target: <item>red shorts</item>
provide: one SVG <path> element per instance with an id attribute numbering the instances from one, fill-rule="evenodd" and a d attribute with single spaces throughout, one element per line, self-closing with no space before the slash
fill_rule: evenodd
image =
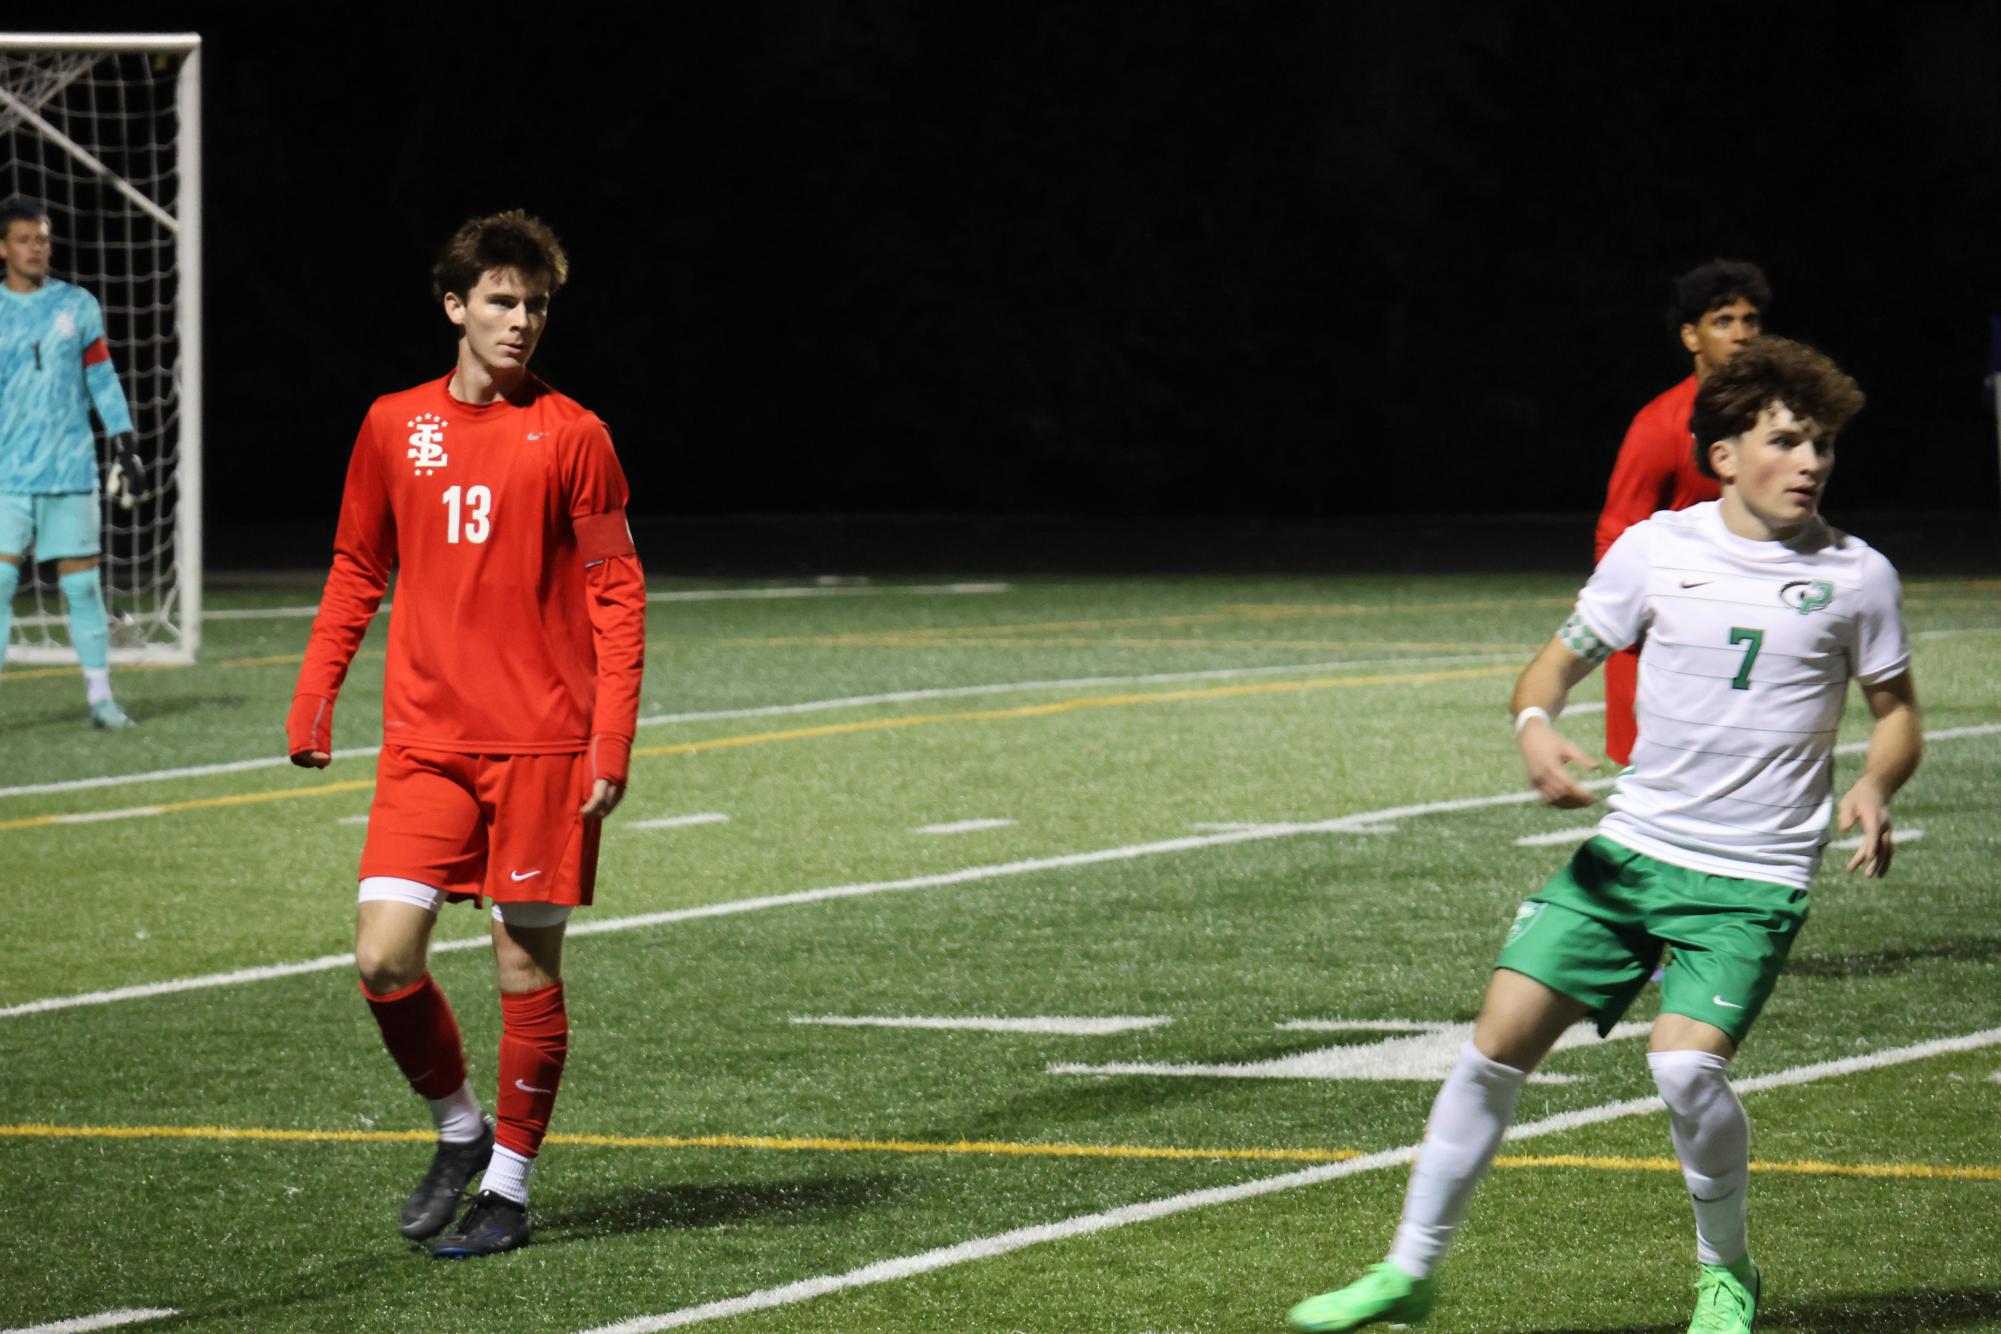
<path id="1" fill-rule="evenodd" d="M 442 890 L 455 899 L 486 897 L 499 901 L 589 905 L 593 897 L 601 824 L 578 815 L 594 784 L 584 753 L 481 755 L 409 750 L 383 746 L 358 876 L 403 878 Z"/>

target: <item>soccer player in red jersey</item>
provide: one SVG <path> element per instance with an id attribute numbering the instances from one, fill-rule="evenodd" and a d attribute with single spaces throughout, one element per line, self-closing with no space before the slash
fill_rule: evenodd
<path id="1" fill-rule="evenodd" d="M 1594 560 L 1599 560 L 1626 529 L 1661 510 L 1678 510 L 1720 498 L 1718 483 L 1697 469 L 1690 420 L 1698 385 L 1731 359 L 1742 344 L 1761 332 L 1763 312 L 1772 301 L 1765 273 L 1753 263 L 1718 259 L 1699 265 L 1676 279 L 1669 321 L 1692 360 L 1691 375 L 1641 408 L 1630 425 L 1615 462 L 1596 529 Z M 1605 665 L 1606 753 L 1619 766 L 1627 765 L 1638 733 L 1634 710 L 1639 657 L 1637 646 L 1614 655 Z"/>
<path id="2" fill-rule="evenodd" d="M 458 335 L 457 362 L 449 376 L 376 400 L 361 426 L 348 469 L 332 564 L 286 726 L 292 762 L 322 768 L 331 760 L 331 712 L 350 662 L 397 569 L 384 692 L 384 739 L 361 865 L 355 954 L 363 993 L 393 1059 L 433 1112 L 440 1138 L 431 1165 L 402 1210 L 401 1231 L 442 1259 L 491 1254 L 527 1243 L 528 1180 L 549 1122 L 564 1063 L 569 1029 L 559 962 L 570 911 L 592 901 L 601 822 L 622 799 L 638 704 L 644 646 L 645 586 L 624 513 L 629 491 L 603 421 L 527 372 L 569 261 L 544 223 L 517 211 L 469 220 L 448 242 L 434 269 L 434 289 Z M 455 1015 L 427 967 L 432 926 L 443 903 L 490 901 L 502 1019 L 495 1126 L 470 1087 Z M 451 1219 L 471 1178 L 484 1170 L 480 1193 L 454 1226 Z"/>

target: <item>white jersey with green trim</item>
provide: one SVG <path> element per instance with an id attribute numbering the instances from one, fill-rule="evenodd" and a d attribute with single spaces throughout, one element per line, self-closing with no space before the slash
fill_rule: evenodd
<path id="1" fill-rule="evenodd" d="M 1817 866 L 1832 820 L 1832 754 L 1850 677 L 1875 685 L 1907 671 L 1911 651 L 1900 613 L 1901 587 L 1893 565 L 1865 543 L 1817 519 L 1791 541 L 1756 541 L 1729 532 L 1716 501 L 1675 512 L 1662 511 L 1627 530 L 1605 554 L 1559 635 L 1570 648 L 1595 661 L 1643 639 L 1636 706 L 1639 735 L 1630 767 L 1619 776 L 1598 833 L 1634 850 L 1691 870 L 1806 887 Z"/>

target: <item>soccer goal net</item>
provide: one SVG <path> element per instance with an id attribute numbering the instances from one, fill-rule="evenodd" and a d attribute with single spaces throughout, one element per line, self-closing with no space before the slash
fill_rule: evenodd
<path id="1" fill-rule="evenodd" d="M 103 500 L 101 575 L 111 619 L 113 661 L 193 661 L 200 644 L 201 517 L 199 37 L 0 33 L 0 196 L 39 200 L 48 211 L 54 244 L 49 274 L 91 291 L 104 311 L 107 340 L 138 435 L 137 453 L 146 470 L 145 490 L 130 510 Z M 4 657 L 11 662 L 74 662 L 54 566 L 29 555 Z"/>

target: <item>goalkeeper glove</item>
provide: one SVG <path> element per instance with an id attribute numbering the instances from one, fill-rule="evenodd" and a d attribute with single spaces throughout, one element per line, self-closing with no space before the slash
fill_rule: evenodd
<path id="1" fill-rule="evenodd" d="M 122 509 L 133 509 L 140 499 L 145 487 L 145 471 L 133 448 L 134 436 L 130 433 L 122 433 L 111 438 L 110 445 L 111 462 L 106 474 L 105 485 L 106 493 Z"/>

